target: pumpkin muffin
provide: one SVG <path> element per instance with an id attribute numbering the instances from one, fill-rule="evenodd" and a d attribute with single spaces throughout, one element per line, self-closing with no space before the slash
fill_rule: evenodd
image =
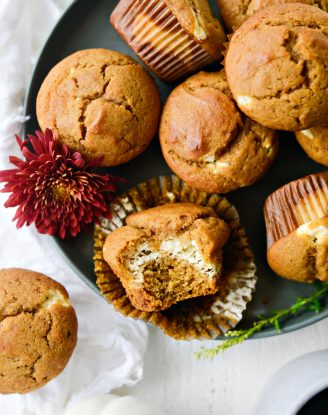
<path id="1" fill-rule="evenodd" d="M 150 311 L 164 310 L 176 303 L 187 299 L 216 293 L 219 288 L 218 284 L 222 269 L 222 248 L 228 240 L 230 235 L 229 227 L 223 220 L 219 219 L 211 208 L 185 203 L 172 203 L 138 212 L 127 217 L 125 226 L 117 229 L 108 235 L 103 250 L 104 258 L 121 281 L 132 304 L 139 310 Z"/>
<path id="2" fill-rule="evenodd" d="M 327 0 L 245 0 L 216 0 L 219 7 L 221 16 L 230 34 L 239 27 L 244 21 L 255 13 L 269 6 L 280 4 L 291 3 L 301 3 L 315 6 L 319 7 L 327 12 Z"/>
<path id="3" fill-rule="evenodd" d="M 178 340 L 185 340 L 210 338 L 214 339 L 232 329 L 238 324 L 247 305 L 251 300 L 257 282 L 256 267 L 252 251 L 247 240 L 245 231 L 241 224 L 237 210 L 222 195 L 205 193 L 192 188 L 174 175 L 154 177 L 137 185 L 118 196 L 110 203 L 109 207 L 112 214 L 111 218 L 102 218 L 99 224 L 95 225 L 94 240 L 94 268 L 98 286 L 101 293 L 114 308 L 125 317 L 142 320 L 155 325 L 168 335 Z M 214 211 L 217 217 L 229 226 L 230 234 L 229 239 L 222 249 L 223 267 L 220 276 L 218 291 L 214 294 L 192 298 L 185 301 L 180 301 L 165 310 L 146 312 L 133 306 L 120 279 L 104 259 L 104 245 L 109 234 L 126 225 L 127 216 L 169 203 L 185 203 L 210 208 L 208 212 Z M 162 215 L 157 215 L 156 228 L 164 229 L 166 223 Z M 142 216 L 134 217 L 135 228 L 141 225 Z M 189 215 L 183 219 L 191 222 Z M 200 248 L 209 249 L 202 244 Z M 170 223 L 177 223 L 176 219 Z"/>
<path id="4" fill-rule="evenodd" d="M 328 172 L 308 176 L 290 183 L 279 189 L 269 196 L 265 204 L 264 211 L 267 230 L 268 252 L 268 261 L 271 268 L 279 275 L 286 278 L 303 282 L 312 282 L 318 279 L 322 281 L 328 281 Z"/>
<path id="5" fill-rule="evenodd" d="M 165 81 L 172 82 L 189 73 L 194 72 L 215 61 L 220 61 L 222 57 L 221 53 L 224 48 L 225 34 L 220 22 L 214 17 L 207 0 L 121 0 L 110 17 L 111 23 L 120 35 L 152 72 Z"/>
<path id="6" fill-rule="evenodd" d="M 327 123 L 328 103 L 328 14 L 316 7 L 296 3 L 271 6 L 257 13 L 244 22 L 240 28 L 233 35 L 227 52 L 225 64 L 228 82 L 233 95 L 241 110 L 251 118 L 269 128 L 292 131 L 299 131 Z"/>
<path id="7" fill-rule="evenodd" d="M 187 183 L 198 190 L 214 193 L 226 193 L 241 187 L 250 185 L 259 179 L 270 167 L 278 152 L 278 140 L 275 132 L 262 126 L 243 115 L 235 104 L 227 83 L 224 72 L 215 73 L 208 73 L 202 72 L 190 78 L 173 90 L 165 105 L 160 124 L 160 141 L 164 157 L 172 170 Z"/>
<path id="8" fill-rule="evenodd" d="M 66 144 L 73 150 L 81 152 L 86 158 L 102 157 L 102 166 L 115 166 L 126 162 L 134 158 L 144 151 L 156 133 L 160 112 L 160 96 L 157 86 L 146 70 L 131 58 L 117 52 L 104 49 L 90 49 L 74 53 L 56 65 L 50 72 L 42 84 L 37 99 L 37 117 L 42 131 L 49 127 L 61 142 Z"/>
<path id="9" fill-rule="evenodd" d="M 298 132 L 295 134 L 298 142 L 309 157 L 318 163 L 328 166 L 328 126 L 326 127 L 316 127 Z"/>
<path id="10" fill-rule="evenodd" d="M 27 393 L 39 388 L 61 373 L 71 357 L 77 341 L 77 318 L 66 291 L 62 285 L 42 274 L 24 269 L 0 269 L 0 393 L 4 394 L 17 393 Z"/>

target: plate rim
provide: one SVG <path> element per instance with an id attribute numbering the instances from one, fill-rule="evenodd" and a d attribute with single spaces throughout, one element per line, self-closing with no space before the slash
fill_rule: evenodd
<path id="1" fill-rule="evenodd" d="M 31 100 L 31 90 L 36 78 L 38 77 L 38 70 L 39 64 L 44 53 L 46 51 L 51 40 L 62 23 L 67 16 L 75 7 L 79 7 L 80 0 L 73 0 L 71 4 L 66 9 L 55 24 L 40 51 L 37 57 L 31 74 L 27 83 L 26 91 L 23 103 L 23 115 L 26 120 L 22 123 L 21 130 L 22 137 L 25 137 L 27 133 L 27 120 L 29 122 L 30 115 L 28 111 L 28 107 Z M 317 314 L 314 313 L 303 320 L 293 323 L 289 326 L 282 325 L 280 333 L 273 327 L 269 326 L 261 332 L 257 333 L 247 340 L 256 340 L 279 336 L 293 332 L 302 329 L 306 328 L 320 322 L 328 317 L 328 308 Z M 67 254 L 62 249 L 57 236 L 44 236 L 48 237 L 52 246 L 56 248 L 56 250 L 60 256 L 70 268 L 93 292 L 97 294 L 105 301 L 106 300 L 101 294 L 98 288 L 73 262 Z M 214 341 L 228 339 L 224 336 L 218 336 Z"/>

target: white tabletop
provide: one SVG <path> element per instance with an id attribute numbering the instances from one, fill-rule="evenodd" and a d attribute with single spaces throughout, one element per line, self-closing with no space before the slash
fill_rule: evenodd
<path id="1" fill-rule="evenodd" d="M 198 351 L 201 345 L 213 346 L 216 342 L 177 342 L 165 336 L 157 329 L 151 327 L 149 343 L 145 358 L 144 379 L 133 388 L 123 388 L 118 394 L 130 393 L 166 409 L 168 415 L 260 415 L 254 413 L 254 408 L 266 383 L 275 372 L 288 362 L 295 358 L 308 352 L 322 350 L 328 348 L 328 319 L 301 330 L 287 334 L 260 340 L 250 340 L 225 352 L 211 361 L 197 361 L 193 353 Z"/>

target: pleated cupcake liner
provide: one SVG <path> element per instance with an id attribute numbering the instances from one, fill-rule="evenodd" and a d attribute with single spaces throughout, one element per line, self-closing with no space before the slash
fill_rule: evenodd
<path id="1" fill-rule="evenodd" d="M 318 220 L 328 215 L 328 172 L 323 173 L 314 174 L 292 182 L 282 187 L 270 195 L 267 199 L 265 205 L 264 212 L 267 230 L 267 237 L 268 247 L 278 240 L 292 232 L 300 226 L 309 222 Z"/>
<path id="2" fill-rule="evenodd" d="M 172 82 L 186 75 L 197 71 L 206 66 L 215 62 L 214 58 L 183 29 L 178 20 L 171 12 L 164 0 L 131 0 L 127 2 L 120 2 L 114 11 L 111 17 L 111 22 L 116 30 L 120 35 L 129 45 L 142 61 L 161 79 L 168 82 Z"/>
<path id="3" fill-rule="evenodd" d="M 233 33 L 231 34 L 227 34 L 227 42 L 224 42 L 223 45 L 223 49 L 221 53 L 221 54 L 223 57 L 223 59 L 221 63 L 224 70 L 225 70 L 225 63 L 227 54 L 229 47 L 233 34 Z"/>
<path id="4" fill-rule="evenodd" d="M 102 294 L 114 307 L 118 311 L 125 316 L 143 320 L 151 323 L 163 330 L 165 334 L 179 340 L 193 339 L 214 338 L 225 333 L 236 326 L 240 321 L 248 303 L 252 298 L 257 279 L 253 253 L 250 248 L 243 228 L 240 223 L 238 214 L 235 208 L 222 196 L 200 192 L 190 187 L 175 176 L 161 176 L 147 181 L 131 189 L 117 198 L 110 206 L 113 215 L 111 220 L 103 219 L 100 225 L 96 226 L 94 237 L 94 261 L 97 284 Z M 152 312 L 147 312 L 136 309 L 131 303 L 119 279 L 104 260 L 102 251 L 105 240 L 108 234 L 117 228 L 125 225 L 125 218 L 131 213 L 167 203 L 177 203 L 184 202 L 195 203 L 213 208 L 217 214 L 221 218 L 230 226 L 231 236 L 223 251 L 224 265 L 224 270 L 218 293 L 181 302 L 164 311 Z"/>
<path id="5" fill-rule="evenodd" d="M 328 4 L 327 0 L 320 0 L 319 3 L 320 7 L 323 11 L 328 12 Z"/>

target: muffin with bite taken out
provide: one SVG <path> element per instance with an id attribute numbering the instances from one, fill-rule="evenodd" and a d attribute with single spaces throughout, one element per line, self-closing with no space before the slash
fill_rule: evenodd
<path id="1" fill-rule="evenodd" d="M 216 215 L 212 209 L 194 204 L 180 203 L 172 203 L 142 211 L 128 216 L 126 220 L 126 225 L 109 234 L 106 240 L 103 250 L 105 259 L 121 281 L 131 302 L 137 309 L 147 311 L 165 310 L 177 302 L 196 297 L 214 294 L 218 291 L 220 278 L 222 271 L 222 248 L 230 237 L 230 231 L 228 225 Z"/>

